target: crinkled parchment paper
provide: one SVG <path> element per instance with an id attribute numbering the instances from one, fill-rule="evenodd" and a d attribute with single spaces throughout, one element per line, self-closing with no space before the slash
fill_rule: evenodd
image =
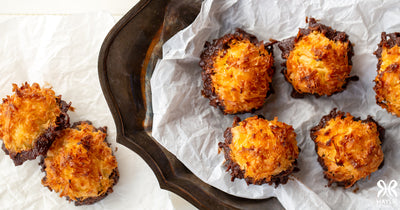
<path id="1" fill-rule="evenodd" d="M 42 85 L 48 84 L 52 86 L 57 95 L 61 94 L 63 99 L 68 102 L 72 100 L 72 106 L 76 108 L 74 112 L 69 112 L 72 123 L 81 120 L 91 120 L 96 127 L 103 126 L 108 126 L 108 140 L 112 145 L 113 151 L 118 148 L 115 153 L 118 163 L 120 174 L 120 180 L 114 187 L 114 192 L 98 203 L 88 206 L 82 206 L 78 209 L 129 209 L 133 207 L 143 209 L 151 207 L 155 209 L 172 209 L 168 194 L 161 191 L 154 175 L 148 166 L 138 155 L 121 145 L 117 145 L 115 141 L 116 135 L 115 125 L 101 90 L 97 70 L 98 55 L 104 38 L 115 23 L 114 19 L 110 14 L 103 12 L 90 13 L 62 16 L 45 16 L 41 15 L 31 16 L 16 16 L 0 22 L 0 97 L 3 98 L 7 95 L 12 94 L 12 82 L 20 85 L 26 81 L 30 83 L 36 82 Z M 75 209 L 73 202 L 69 203 L 65 198 L 60 198 L 58 194 L 42 186 L 41 180 L 44 175 L 39 165 L 39 159 L 28 161 L 22 165 L 16 167 L 11 159 L 0 150 L 0 209 Z"/>
<path id="2" fill-rule="evenodd" d="M 391 196 L 387 193 L 383 196 L 378 197 L 379 188 L 376 183 L 382 179 L 388 191 L 390 181 L 400 182 L 400 147 L 399 143 L 400 129 L 400 119 L 388 113 L 375 104 L 373 79 L 376 75 L 377 58 L 372 54 L 376 49 L 382 31 L 391 32 L 400 31 L 400 3 L 395 1 L 274 1 L 270 0 L 238 1 L 210 1 L 203 2 L 200 14 L 189 27 L 179 32 L 163 46 L 163 59 L 159 61 L 151 80 L 154 113 L 153 136 L 164 146 L 173 153 L 195 174 L 204 181 L 215 187 L 233 195 L 249 198 L 267 198 L 275 195 L 287 209 L 331 208 L 336 209 L 363 209 L 392 208 L 399 206 L 399 197 Z M 352 75 L 358 75 L 360 80 L 349 84 L 345 91 L 330 97 L 295 99 L 290 97 L 291 88 L 280 72 L 282 60 L 279 49 L 275 45 L 274 50 L 276 71 L 273 81 L 274 94 L 266 100 L 265 106 L 254 114 L 262 114 L 268 119 L 272 119 L 276 116 L 282 121 L 293 126 L 297 134 L 297 139 L 301 152 L 298 160 L 300 172 L 294 174 L 289 182 L 276 188 L 268 185 L 256 186 L 246 184 L 244 180 L 237 179 L 231 183 L 229 174 L 225 171 L 223 154 L 218 154 L 217 144 L 224 140 L 223 135 L 224 130 L 231 125 L 234 116 L 222 114 L 220 110 L 209 106 L 209 100 L 202 97 L 200 93 L 202 88 L 201 69 L 198 64 L 205 41 L 211 41 L 233 31 L 239 27 L 263 40 L 275 39 L 280 40 L 296 35 L 299 27 L 307 27 L 305 20 L 306 16 L 316 17 L 322 23 L 349 34 L 351 42 L 355 44 Z M 363 118 L 370 114 L 387 130 L 383 146 L 385 161 L 384 167 L 371 175 L 370 179 L 359 181 L 353 188 L 345 190 L 340 187 L 326 187 L 328 181 L 323 178 L 322 169 L 318 162 L 313 143 L 309 136 L 309 129 L 317 124 L 323 115 L 327 114 L 335 107 Z M 399 194 L 400 187 L 390 188 Z M 239 115 L 243 119 L 253 114 Z"/>

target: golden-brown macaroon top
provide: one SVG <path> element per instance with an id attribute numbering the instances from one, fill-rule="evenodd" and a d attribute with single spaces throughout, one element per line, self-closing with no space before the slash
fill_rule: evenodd
<path id="1" fill-rule="evenodd" d="M 43 185 L 56 192 L 60 192 L 60 196 L 66 196 L 70 200 L 83 202 L 87 199 L 94 199 L 102 196 L 106 194 L 116 181 L 112 176 L 117 174 L 117 161 L 106 141 L 106 132 L 102 129 L 97 130 L 94 126 L 86 122 L 77 125 L 76 129 L 70 128 L 63 130 L 61 135 L 54 142 L 50 148 L 44 160 L 44 166 L 46 174 L 42 181 Z"/>
<path id="2" fill-rule="evenodd" d="M 230 160 L 240 166 L 240 169 L 245 171 L 244 176 L 245 180 L 254 183 L 270 183 L 274 177 L 279 175 L 283 172 L 292 172 L 295 166 L 295 162 L 299 154 L 299 150 L 297 146 L 296 135 L 292 126 L 286 124 L 278 121 L 276 117 L 272 122 L 261 118 L 254 116 L 244 120 L 233 127 L 230 130 L 232 136 L 231 143 L 228 145 L 230 150 L 229 152 Z"/>
<path id="3" fill-rule="evenodd" d="M 391 113 L 396 115 L 400 118 L 400 63 L 394 63 L 387 67 L 386 69 L 379 72 L 375 80 L 376 85 L 375 85 L 374 89 L 376 93 L 376 100 L 379 105 L 384 108 Z"/>
<path id="4" fill-rule="evenodd" d="M 317 31 L 314 31 L 307 36 L 303 36 L 295 45 L 295 47 L 287 60 L 287 70 L 285 75 L 287 80 L 293 85 L 297 92 L 331 96 L 334 93 L 342 90 L 347 78 L 348 78 L 352 67 L 348 62 L 347 54 L 349 42 L 332 41 L 323 34 Z"/>
<path id="5" fill-rule="evenodd" d="M 238 40 L 232 40 L 226 52 L 220 51 L 219 55 L 215 57 L 214 64 L 215 69 L 212 77 L 213 83 L 216 93 L 223 102 L 225 108 L 224 112 L 231 114 L 239 112 L 247 112 L 259 108 L 263 105 L 269 89 L 269 85 L 272 81 L 271 72 L 271 68 L 273 64 L 273 58 L 262 45 L 257 46 L 253 44 L 248 40 L 236 41 Z"/>
<path id="6" fill-rule="evenodd" d="M 307 18 L 306 21 L 309 25 L 307 29 L 300 28 L 297 36 L 282 40 L 278 45 L 282 52 L 282 58 L 286 60 L 285 67 L 282 71 L 286 79 L 293 87 L 292 97 L 301 97 L 308 94 L 319 96 L 328 96 L 343 91 L 350 80 L 358 80 L 357 76 L 350 76 L 352 65 L 351 59 L 353 55 L 353 47 L 348 38 L 348 35 L 344 32 L 337 31 L 325 25 L 319 23 L 313 18 Z"/>
<path id="7" fill-rule="evenodd" d="M 381 164 L 384 158 L 383 152 L 381 148 L 381 139 L 384 135 L 380 133 L 379 126 L 370 116 L 367 120 L 354 119 L 349 113 L 337 112 L 335 108 L 330 114 L 322 118 L 321 123 L 311 130 L 311 137 L 314 141 L 316 145 L 316 150 L 321 164 L 324 169 L 324 173 L 330 184 L 334 182 L 347 188 L 351 187 L 357 181 L 370 175 L 371 173 L 376 171 Z"/>
<path id="8" fill-rule="evenodd" d="M 60 98 L 59 96 L 55 96 L 55 92 L 49 88 L 41 88 L 37 83 L 33 83 L 31 87 L 27 82 L 20 87 L 13 83 L 13 90 L 14 94 L 3 99 L 3 103 L 0 106 L 0 138 L 2 139 L 6 149 L 10 152 L 19 153 L 23 151 L 31 150 L 35 147 L 35 142 L 39 136 L 46 132 L 47 129 L 51 127 L 56 127 L 56 119 L 61 113 L 59 102 Z"/>
<path id="9" fill-rule="evenodd" d="M 382 51 L 380 62 L 380 68 L 378 73 L 380 73 L 387 69 L 388 66 L 395 63 L 400 64 L 400 46 L 398 45 L 396 45 L 388 49 L 387 47 L 383 46 Z"/>
<path id="10" fill-rule="evenodd" d="M 238 31 L 234 34 L 228 34 L 218 40 L 214 41 L 214 45 L 208 44 L 201 57 L 202 59 L 201 65 L 203 69 L 203 76 L 204 86 L 203 95 L 211 99 L 211 104 L 215 104 L 221 108 L 225 114 L 233 114 L 237 113 L 250 112 L 255 110 L 261 108 L 264 103 L 268 93 L 271 89 L 270 85 L 274 71 L 273 66 L 273 62 L 272 49 L 267 47 L 262 42 L 258 42 L 256 38 L 242 31 Z M 203 64 L 207 62 L 211 64 Z M 208 77 L 210 81 L 208 85 Z"/>
<path id="11" fill-rule="evenodd" d="M 384 108 L 389 112 L 400 117 L 400 45 L 400 33 L 396 33 L 386 34 L 384 31 L 382 34 L 382 39 L 379 45 L 378 44 L 378 49 L 375 53 L 378 58 L 378 66 L 377 75 L 374 81 L 375 85 L 374 89 L 376 93 L 376 100 L 377 104 Z"/>

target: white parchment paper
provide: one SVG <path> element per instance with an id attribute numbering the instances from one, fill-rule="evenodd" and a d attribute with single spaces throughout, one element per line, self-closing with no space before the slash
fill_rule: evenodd
<path id="1" fill-rule="evenodd" d="M 153 136 L 164 146 L 173 153 L 195 174 L 205 182 L 230 194 L 248 198 L 265 198 L 276 196 L 287 209 L 361 209 L 394 208 L 400 206 L 399 197 L 386 195 L 378 197 L 378 193 L 381 189 L 377 187 L 377 181 L 384 180 L 387 189 L 390 181 L 400 182 L 400 154 L 399 149 L 400 119 L 388 113 L 376 105 L 373 90 L 377 59 L 372 53 L 376 50 L 382 31 L 391 32 L 400 31 L 400 3 L 396 1 L 382 1 L 378 0 L 364 1 L 277 1 L 267 0 L 239 1 L 235 0 L 219 1 L 204 1 L 199 15 L 189 27 L 179 32 L 163 46 L 163 59 L 159 61 L 151 80 L 154 113 Z M 296 35 L 299 27 L 307 27 L 305 20 L 306 16 L 316 17 L 321 23 L 347 33 L 354 44 L 354 51 L 352 75 L 358 75 L 360 80 L 349 84 L 345 91 L 330 97 L 295 99 L 290 97 L 291 88 L 280 73 L 282 61 L 278 47 L 274 46 L 276 72 L 273 80 L 274 94 L 268 98 L 264 107 L 254 114 L 262 114 L 268 119 L 273 119 L 275 115 L 282 121 L 293 126 L 297 134 L 297 139 L 301 152 L 298 160 L 300 172 L 294 174 L 288 184 L 277 187 L 266 185 L 259 186 L 247 185 L 244 180 L 237 179 L 231 183 L 229 173 L 225 172 L 223 153 L 219 154 L 217 144 L 224 140 L 223 133 L 226 128 L 231 126 L 234 116 L 223 115 L 220 110 L 210 106 L 208 99 L 202 97 L 200 93 L 202 88 L 201 69 L 198 64 L 205 41 L 211 41 L 233 31 L 239 27 L 263 40 L 275 39 L 280 40 Z M 353 188 L 346 190 L 339 187 L 328 188 L 314 150 L 314 144 L 309 136 L 309 130 L 318 123 L 322 116 L 327 114 L 335 107 L 364 119 L 370 114 L 387 130 L 383 148 L 385 159 L 384 167 L 371 175 L 370 179 L 359 181 Z M 400 187 L 392 187 L 391 190 L 400 193 Z M 253 114 L 239 115 L 243 119 Z"/>
<path id="2" fill-rule="evenodd" d="M 120 175 L 120 180 L 114 187 L 114 192 L 98 203 L 88 206 L 75 207 L 73 202 L 68 202 L 64 197 L 60 198 L 58 194 L 50 191 L 41 184 L 44 173 L 40 171 L 39 159 L 28 161 L 22 165 L 16 167 L 11 159 L 0 149 L 0 209 L 32 209 L 39 210 L 55 209 L 59 210 L 82 209 L 173 209 L 168 193 L 160 189 L 156 178 L 150 168 L 138 155 L 123 146 L 116 143 L 116 128 L 110 112 L 101 90 L 97 70 L 98 55 L 104 39 L 115 23 L 114 18 L 107 12 L 94 12 L 90 13 L 60 16 L 51 15 L 21 16 L 15 16 L 0 22 L 0 99 L 12 93 L 12 82 L 20 85 L 26 81 L 30 83 L 36 82 L 42 85 L 48 84 L 52 86 L 57 95 L 61 94 L 64 101 L 71 102 L 76 112 L 69 112 L 71 123 L 82 120 L 91 120 L 96 127 L 103 126 L 108 126 L 108 140 L 111 144 L 118 163 Z"/>

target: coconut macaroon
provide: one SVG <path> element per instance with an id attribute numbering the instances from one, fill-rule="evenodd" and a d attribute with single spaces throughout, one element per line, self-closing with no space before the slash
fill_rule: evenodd
<path id="1" fill-rule="evenodd" d="M 272 43 L 267 43 L 259 42 L 255 36 L 247 33 L 240 29 L 236 29 L 235 34 L 228 34 L 211 42 L 206 42 L 204 50 L 201 55 L 200 65 L 203 69 L 202 74 L 203 86 L 202 95 L 209 98 L 211 106 L 220 108 L 224 114 L 231 114 L 251 112 L 262 107 L 266 98 L 271 91 L 271 84 L 274 71 L 273 65 L 274 61 L 272 51 Z"/>
<path id="2" fill-rule="evenodd" d="M 377 75 L 374 81 L 375 85 L 374 89 L 376 93 L 376 103 L 389 112 L 400 117 L 400 34 L 399 32 L 387 34 L 384 31 L 381 35 L 381 41 L 378 45 L 378 49 L 374 53 L 378 59 L 377 71 Z"/>
<path id="3" fill-rule="evenodd" d="M 42 180 L 42 184 L 50 189 L 60 193 L 60 197 L 64 196 L 70 201 L 75 201 L 75 205 L 83 205 L 92 204 L 102 199 L 114 190 L 111 188 L 117 183 L 119 176 L 116 159 L 106 140 L 106 127 L 96 129 L 90 122 L 77 122 L 70 128 L 65 129 L 56 139 L 44 158 L 41 163 L 46 175 Z"/>
<path id="4" fill-rule="evenodd" d="M 219 142 L 219 148 L 223 150 L 226 160 L 225 164 L 227 170 L 231 170 L 232 182 L 236 178 L 244 179 L 249 184 L 253 184 L 260 185 L 265 183 L 278 185 L 287 183 L 289 175 L 293 172 L 299 170 L 296 166 L 299 153 L 299 149 L 297 145 L 296 136 L 293 127 L 284 123 L 278 121 L 277 118 L 271 121 L 266 120 L 261 116 L 252 116 L 240 122 L 239 118 L 235 117 L 232 127 L 228 127 L 224 134 L 225 142 Z"/>
<path id="5" fill-rule="evenodd" d="M 348 35 L 344 32 L 337 31 L 325 25 L 318 23 L 314 18 L 305 19 L 309 25 L 307 29 L 300 28 L 297 36 L 289 38 L 279 42 L 278 46 L 282 52 L 282 58 L 286 60 L 283 71 L 285 78 L 293 87 L 292 97 L 302 97 L 308 94 L 319 96 L 331 96 L 332 94 L 340 92 L 344 90 L 349 80 L 356 80 L 359 78 L 350 76 L 352 65 L 353 47 L 348 38 Z"/>
<path id="6" fill-rule="evenodd" d="M 61 99 L 61 95 L 57 97 L 51 88 L 41 88 L 36 82 L 31 85 L 24 83 L 20 88 L 15 84 L 12 85 L 14 94 L 5 98 L 0 106 L 0 138 L 3 142 L 2 148 L 10 157 L 14 162 L 15 165 L 20 165 L 25 161 L 35 159 L 37 156 L 46 154 L 54 139 L 58 132 L 62 129 L 69 126 L 69 118 L 66 112 L 71 106 Z"/>
<path id="7" fill-rule="evenodd" d="M 310 135 L 315 144 L 315 149 L 318 155 L 318 160 L 324 171 L 325 178 L 329 181 L 328 187 L 333 183 L 337 183 L 338 186 L 344 186 L 346 189 L 352 186 L 359 180 L 370 176 L 370 174 L 378 170 L 384 160 L 384 156 L 381 145 L 384 135 L 384 129 L 375 121 L 370 116 L 365 120 L 361 120 L 349 114 L 333 109 L 330 113 L 322 118 L 319 124 L 311 129 Z"/>

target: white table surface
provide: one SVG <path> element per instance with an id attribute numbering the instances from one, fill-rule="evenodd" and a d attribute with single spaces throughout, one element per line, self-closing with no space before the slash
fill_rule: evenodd
<path id="1" fill-rule="evenodd" d="M 0 10 L 0 22 L 12 18 L 24 16 L 42 15 L 51 16 L 69 15 L 79 13 L 83 13 L 103 11 L 112 15 L 116 22 L 139 1 L 137 0 L 79 0 L 71 0 L 67 1 L 53 0 L 2 0 Z M 167 209 L 196 209 L 190 203 L 171 192 L 161 189 L 160 188 L 156 178 L 149 166 L 135 153 L 131 152 L 129 155 L 129 161 L 131 161 L 132 168 L 128 170 L 131 174 L 132 179 L 131 180 L 130 186 L 139 186 L 136 188 L 131 189 L 136 196 L 132 197 L 130 206 L 134 209 L 159 209 L 160 206 L 164 206 Z M 141 183 L 147 183 L 145 191 L 143 189 Z M 117 145 L 117 147 L 124 147 L 121 145 Z M 158 201 L 157 205 L 153 204 Z M 2 87 L 6 89 L 10 87 Z M 144 191 L 146 194 L 141 193 Z"/>

